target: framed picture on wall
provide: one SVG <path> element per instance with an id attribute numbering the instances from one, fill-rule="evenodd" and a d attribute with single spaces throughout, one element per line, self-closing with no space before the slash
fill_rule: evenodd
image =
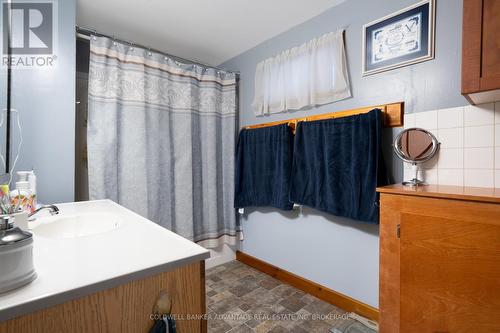
<path id="1" fill-rule="evenodd" d="M 435 0 L 425 0 L 387 16 L 371 22 L 363 26 L 363 76 L 369 75 L 432 59 L 434 58 L 435 12 Z"/>

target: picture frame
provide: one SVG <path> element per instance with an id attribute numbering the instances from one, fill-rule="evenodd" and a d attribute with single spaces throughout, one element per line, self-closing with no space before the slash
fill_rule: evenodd
<path id="1" fill-rule="evenodd" d="M 435 0 L 424 0 L 398 11 L 364 25 L 362 31 L 363 35 L 362 56 L 362 75 L 366 76 L 429 60 L 434 59 L 435 27 Z"/>

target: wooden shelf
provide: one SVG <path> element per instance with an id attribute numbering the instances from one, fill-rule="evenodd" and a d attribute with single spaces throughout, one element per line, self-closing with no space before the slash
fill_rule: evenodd
<path id="1" fill-rule="evenodd" d="M 245 129 L 251 129 L 267 127 L 283 124 L 288 124 L 294 131 L 298 122 L 307 121 L 312 121 L 339 118 L 361 114 L 367 113 L 377 108 L 381 110 L 383 114 L 383 127 L 401 127 L 404 123 L 404 102 L 398 102 L 389 104 L 371 106 L 353 109 L 322 114 L 298 118 L 294 118 L 280 121 L 276 121 L 246 126 Z"/>

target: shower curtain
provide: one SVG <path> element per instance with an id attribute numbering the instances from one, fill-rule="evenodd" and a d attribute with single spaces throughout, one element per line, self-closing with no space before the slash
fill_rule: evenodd
<path id="1" fill-rule="evenodd" d="M 235 74 L 180 63 L 163 55 L 116 42 L 106 37 L 92 37 L 90 52 L 88 119 L 89 194 L 91 199 L 110 199 L 175 232 L 206 247 L 215 247 L 223 243 L 234 244 L 238 235 L 238 228 L 234 207 L 234 169 L 236 118 L 236 81 Z"/>

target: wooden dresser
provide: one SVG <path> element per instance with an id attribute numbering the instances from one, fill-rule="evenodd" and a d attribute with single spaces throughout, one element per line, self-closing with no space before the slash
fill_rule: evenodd
<path id="1" fill-rule="evenodd" d="M 500 190 L 449 186 L 429 186 L 414 188 L 393 185 L 377 189 L 381 193 L 380 246 L 380 296 L 379 300 L 380 316 L 379 324 L 381 333 L 417 333 L 500 332 Z"/>

